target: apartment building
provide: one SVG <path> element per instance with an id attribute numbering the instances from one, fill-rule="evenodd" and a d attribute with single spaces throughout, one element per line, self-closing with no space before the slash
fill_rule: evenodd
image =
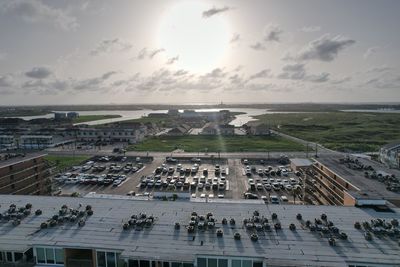
<path id="1" fill-rule="evenodd" d="M 379 157 L 381 162 L 387 165 L 388 167 L 400 169 L 400 142 L 396 142 L 396 143 L 387 144 L 380 149 Z"/>
<path id="2" fill-rule="evenodd" d="M 363 166 L 374 169 L 374 171 L 388 171 L 385 167 L 367 159 L 353 159 L 358 164 L 352 163 L 346 163 L 343 157 L 335 156 L 325 156 L 314 159 L 312 167 L 307 170 L 306 181 L 306 193 L 310 194 L 322 204 L 331 205 L 359 206 L 366 205 L 386 205 L 388 201 L 396 205 L 400 204 L 400 193 L 387 190 L 387 185 L 383 182 L 378 180 L 365 177 L 366 169 L 359 167 Z M 395 173 L 399 176 L 398 172 Z"/>
<path id="3" fill-rule="evenodd" d="M 82 198 L 31 196 L 6 196 L 0 197 L 1 213 L 7 215 L 16 210 L 24 210 L 25 214 L 17 223 L 13 218 L 0 224 L 0 265 L 14 264 L 25 267 L 37 266 L 96 267 L 254 267 L 281 266 L 398 266 L 400 259 L 397 238 L 388 238 L 389 232 L 376 234 L 371 232 L 368 238 L 364 237 L 364 231 L 354 228 L 355 220 L 361 223 L 382 220 L 392 223 L 392 232 L 399 232 L 400 209 L 394 209 L 390 212 L 378 212 L 373 209 L 337 206 L 267 205 L 260 202 L 210 202 L 206 203 L 182 201 L 171 202 L 134 200 L 127 198 L 88 197 Z M 312 227 L 325 227 L 325 222 L 336 227 L 317 232 L 308 227 L 306 221 L 312 221 Z M 321 221 L 319 225 L 314 223 L 317 218 Z M 208 226 L 199 225 L 206 220 Z M 263 221 L 264 226 L 260 227 L 259 219 Z"/>
<path id="4" fill-rule="evenodd" d="M 34 195 L 40 195 L 47 194 L 49 190 L 49 169 L 43 157 L 46 154 L 40 153 L 35 153 L 31 154 L 28 154 L 24 156 L 19 156 L 7 159 L 0 160 L 0 194 Z"/>
<path id="5" fill-rule="evenodd" d="M 93 141 L 91 142 L 100 141 L 113 141 L 124 142 L 135 143 L 141 140 L 146 136 L 147 132 L 147 126 L 141 126 L 133 128 L 129 127 L 115 127 L 93 128 L 84 128 L 72 129 L 66 132 L 67 136 L 74 137 L 80 141 Z"/>

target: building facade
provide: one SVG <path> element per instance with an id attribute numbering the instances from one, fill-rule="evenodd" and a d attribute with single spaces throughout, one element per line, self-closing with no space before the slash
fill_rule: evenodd
<path id="1" fill-rule="evenodd" d="M 31 155 L 27 155 L 23 157 L 20 156 L 0 161 L 0 194 L 10 194 L 27 195 L 31 194 L 36 195 L 41 195 L 49 193 L 49 174 L 50 176 L 49 167 L 43 158 L 45 154 L 33 154 Z"/>

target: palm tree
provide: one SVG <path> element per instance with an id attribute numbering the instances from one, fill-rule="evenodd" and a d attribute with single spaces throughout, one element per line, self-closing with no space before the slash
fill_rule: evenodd
<path id="1" fill-rule="evenodd" d="M 295 205 L 296 197 L 296 196 L 300 195 L 302 191 L 301 188 L 302 187 L 296 186 L 292 191 L 294 203 Z"/>

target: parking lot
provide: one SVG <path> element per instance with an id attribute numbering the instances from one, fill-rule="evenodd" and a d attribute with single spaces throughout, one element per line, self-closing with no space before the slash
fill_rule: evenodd
<path id="1" fill-rule="evenodd" d="M 262 199 L 269 203 L 284 204 L 293 202 L 293 192 L 297 187 L 298 196 L 295 203 L 301 204 L 301 182 L 288 166 L 273 161 L 269 162 L 233 159 L 200 159 L 192 158 L 171 160 L 163 158 L 146 159 L 135 157 L 111 156 L 109 157 L 99 157 L 75 167 L 54 179 L 62 194 L 69 195 L 78 193 L 82 195 L 92 192 L 100 194 L 159 196 L 166 194 L 175 194 L 179 197 L 184 195 L 189 198 L 204 199 L 222 198 L 235 199 Z"/>

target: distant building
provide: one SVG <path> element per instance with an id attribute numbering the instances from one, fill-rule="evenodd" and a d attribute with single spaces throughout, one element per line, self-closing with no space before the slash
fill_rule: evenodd
<path id="1" fill-rule="evenodd" d="M 172 109 L 168 110 L 168 115 L 173 116 L 178 116 L 180 114 L 179 110 L 175 109 Z"/>
<path id="2" fill-rule="evenodd" d="M 79 117 L 79 113 L 75 112 L 68 112 L 66 115 L 67 118 L 70 119 L 74 119 Z"/>
<path id="3" fill-rule="evenodd" d="M 49 182 L 48 178 L 50 174 L 48 166 L 44 159 L 45 154 L 39 154 L 35 153 L 33 154 L 29 154 L 25 156 L 20 156 L 14 157 L 4 160 L 0 160 L 0 194 L 38 195 L 48 194 L 49 190 Z"/>
<path id="4" fill-rule="evenodd" d="M 42 149 L 52 147 L 55 145 L 53 141 L 53 136 L 49 135 L 24 135 L 19 138 L 19 144 L 20 148 L 27 149 Z"/>
<path id="5" fill-rule="evenodd" d="M 185 124 L 181 124 L 180 126 L 172 128 L 172 129 L 168 131 L 167 135 L 176 136 L 188 134 L 191 128 L 189 125 Z"/>
<path id="6" fill-rule="evenodd" d="M 5 149 L 9 149 L 14 148 L 16 144 L 15 139 L 13 135 L 0 135 L 0 148 L 1 150 Z"/>
<path id="7" fill-rule="evenodd" d="M 58 113 L 54 113 L 54 119 L 57 120 L 62 120 L 67 118 L 67 114 L 64 112 L 56 112 Z"/>
<path id="8" fill-rule="evenodd" d="M 395 142 L 397 143 L 393 143 L 383 146 L 380 150 L 380 152 L 379 157 L 381 162 L 388 166 L 392 168 L 400 168 L 400 142 Z"/>
<path id="9" fill-rule="evenodd" d="M 202 130 L 201 134 L 206 135 L 234 135 L 235 133 L 235 128 L 233 125 L 225 124 L 219 125 L 221 124 L 217 124 L 210 122 L 211 123 L 207 123 L 205 127 Z"/>
<path id="10" fill-rule="evenodd" d="M 79 128 L 69 129 L 66 133 L 68 136 L 73 137 L 80 141 L 89 141 L 94 142 L 98 141 L 117 142 L 124 142 L 135 143 L 141 140 L 146 136 L 147 132 L 147 126 L 142 125 L 135 127 L 115 127 L 93 128 Z"/>
<path id="11" fill-rule="evenodd" d="M 248 134 L 253 135 L 270 135 L 271 133 L 271 131 L 269 127 L 265 124 L 250 124 L 248 127 Z"/>

